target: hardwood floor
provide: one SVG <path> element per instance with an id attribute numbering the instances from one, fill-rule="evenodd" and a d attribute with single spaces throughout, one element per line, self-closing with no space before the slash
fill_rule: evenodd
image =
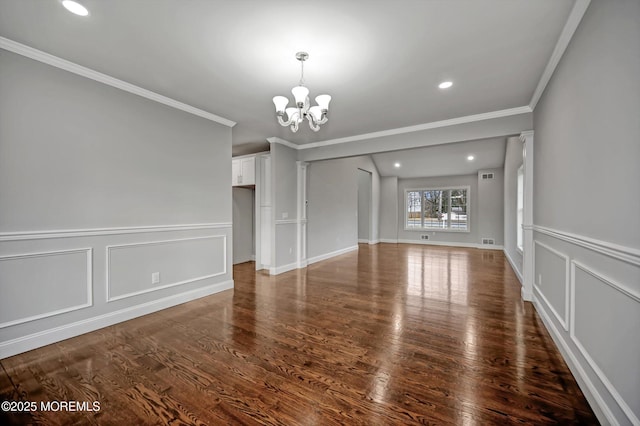
<path id="1" fill-rule="evenodd" d="M 361 245 L 360 250 L 275 277 L 253 271 L 253 262 L 234 266 L 235 289 L 198 300 L 0 361 L 0 400 L 25 401 L 99 401 L 100 412 L 34 412 L 0 418 L 0 424 L 42 423 L 47 424 L 275 424 L 300 425 L 363 424 L 440 424 L 477 425 L 520 423 L 531 424 L 598 424 L 595 417 L 532 306 L 519 300 L 520 285 L 502 253 L 497 251 L 430 246 L 383 244 L 373 246 Z"/>

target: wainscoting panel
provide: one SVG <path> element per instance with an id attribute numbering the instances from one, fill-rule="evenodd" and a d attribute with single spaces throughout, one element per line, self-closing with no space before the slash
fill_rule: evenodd
<path id="1" fill-rule="evenodd" d="M 540 227 L 534 225 L 535 258 L 534 299 L 535 307 L 599 419 L 602 424 L 619 425 L 640 425 L 640 333 L 640 259 L 637 248 L 624 247 L 608 242 L 595 240 L 588 237 Z M 569 294 L 565 293 L 568 276 Z"/>
<path id="2" fill-rule="evenodd" d="M 187 238 L 107 246 L 107 298 L 109 302 L 146 293 L 210 278 L 226 274 L 227 270 L 226 236 L 222 235 Z M 159 274 L 158 282 L 153 282 L 151 276 L 155 273 Z"/>
<path id="3" fill-rule="evenodd" d="M 92 248 L 87 248 L 75 249 L 0 256 L 0 329 L 92 306 Z"/>
<path id="4" fill-rule="evenodd" d="M 568 331 L 569 301 L 569 258 L 564 254 L 536 240 L 535 239 L 534 244 L 535 249 L 534 253 L 535 267 L 534 288 L 549 307 L 553 314 L 564 329 Z"/>
<path id="5" fill-rule="evenodd" d="M 571 265 L 572 277 L 572 317 L 571 338 L 589 364 L 629 417 L 635 417 L 634 412 L 640 412 L 640 398 L 633 398 L 625 401 L 621 395 L 639 395 L 640 385 L 640 296 L 632 291 L 574 260 Z"/>
<path id="6" fill-rule="evenodd" d="M 233 288 L 230 251 L 232 247 L 232 223 L 212 223 L 151 225 L 132 227 L 26 231 L 22 232 L 0 233 L 0 359 L 195 299 Z M 152 273 L 159 273 L 158 281 L 152 279 Z"/>

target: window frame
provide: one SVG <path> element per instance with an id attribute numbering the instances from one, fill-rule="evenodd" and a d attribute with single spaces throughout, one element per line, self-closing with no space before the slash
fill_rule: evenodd
<path id="1" fill-rule="evenodd" d="M 404 213 L 404 231 L 430 232 L 428 231 L 437 232 L 471 233 L 471 187 L 468 185 L 461 185 L 459 186 L 422 187 L 420 188 L 406 188 L 404 191 L 404 201 L 403 205 Z M 467 229 L 438 228 L 424 227 L 423 226 L 417 227 L 407 227 L 409 214 L 408 209 L 408 193 L 413 192 L 420 191 L 421 193 L 425 191 L 450 191 L 452 190 L 465 190 L 467 198 Z M 422 199 L 424 195 L 421 195 L 421 201 Z M 422 222 L 422 213 L 421 215 L 421 224 Z"/>

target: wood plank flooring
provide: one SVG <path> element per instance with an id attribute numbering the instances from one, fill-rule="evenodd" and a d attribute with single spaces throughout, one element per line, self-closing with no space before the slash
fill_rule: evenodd
<path id="1" fill-rule="evenodd" d="M 12 415 L 0 412 L 0 424 L 267 424 L 271 425 L 394 424 L 482 425 L 499 424 L 597 424 L 597 420 L 531 304 L 520 302 L 520 286 L 502 252 L 437 246 L 378 244 L 295 271 L 273 277 L 253 271 L 253 262 L 234 266 L 235 289 L 227 291 L 0 361 L 0 400 L 23 401 L 99 401 L 100 412 L 42 411 Z"/>

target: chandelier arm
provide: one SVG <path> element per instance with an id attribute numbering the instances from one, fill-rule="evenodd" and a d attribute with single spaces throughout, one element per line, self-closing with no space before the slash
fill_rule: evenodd
<path id="1" fill-rule="evenodd" d="M 277 115 L 278 123 L 282 126 L 284 127 L 289 126 L 293 123 L 294 120 L 292 119 L 285 121 L 282 117 L 284 116 L 280 115 Z"/>
<path id="2" fill-rule="evenodd" d="M 315 117 L 311 114 L 307 114 L 306 116 L 309 122 L 309 125 L 311 129 L 315 132 L 319 131 L 320 129 L 319 123 L 316 121 Z"/>
<path id="3" fill-rule="evenodd" d="M 298 129 L 299 127 L 298 122 L 297 120 L 293 120 L 292 124 L 290 125 L 291 131 L 295 133 Z"/>

